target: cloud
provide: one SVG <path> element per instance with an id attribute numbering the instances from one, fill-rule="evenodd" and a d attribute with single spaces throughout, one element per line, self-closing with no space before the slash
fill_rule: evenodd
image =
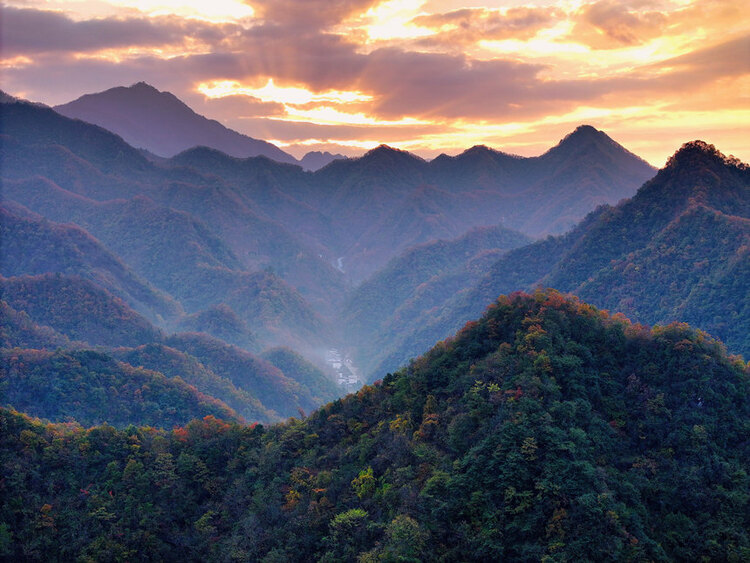
<path id="1" fill-rule="evenodd" d="M 643 44 L 645 42 L 661 35 L 667 22 L 667 15 L 658 11 L 646 11 L 642 12 L 628 7 L 627 3 L 619 0 L 602 0 L 582 6 L 575 17 L 575 25 L 570 37 L 595 49 L 610 49 Z"/>
<path id="2" fill-rule="evenodd" d="M 416 17 L 407 10 L 404 23 L 435 31 L 430 37 L 368 41 L 366 26 L 375 16 L 363 13 L 382 2 L 375 0 L 247 0 L 257 17 L 238 24 L 217 24 L 173 16 L 147 17 L 138 14 L 88 20 L 37 9 L 4 8 L 2 26 L 3 56 L 19 59 L 3 68 L 3 89 L 49 103 L 62 103 L 86 93 L 143 80 L 177 95 L 197 111 L 253 136 L 295 142 L 307 139 L 349 139 L 354 143 L 440 138 L 446 144 L 450 134 L 468 130 L 474 122 L 478 131 L 491 131 L 494 125 L 539 123 L 567 115 L 576 116 L 579 108 L 603 109 L 616 116 L 618 109 L 643 107 L 645 113 L 674 104 L 686 107 L 693 101 L 705 104 L 715 93 L 718 110 L 731 99 L 734 108 L 747 102 L 750 48 L 741 0 L 701 0 L 688 4 L 654 0 L 596 1 L 568 13 L 559 8 L 455 9 L 455 0 L 442 2 L 439 12 Z M 366 94 L 358 103 L 338 105 L 330 100 L 295 106 L 298 122 L 286 114 L 291 106 L 239 96 L 210 100 L 196 90 L 200 82 L 237 81 L 251 92 L 266 85 L 270 77 L 279 87 L 300 87 L 316 93 L 337 90 Z M 432 123 L 399 125 L 314 124 L 315 109 L 323 107 L 392 123 L 408 117 Z M 506 49 L 504 38 L 512 51 L 498 52 L 476 46 L 483 40 L 501 41 L 497 49 Z M 655 63 L 650 53 L 682 52 L 692 52 Z M 572 35 L 565 36 L 565 18 L 569 18 Z"/>
<path id="3" fill-rule="evenodd" d="M 182 45 L 187 38 L 207 43 L 218 44 L 240 31 L 240 27 L 233 24 L 213 24 L 199 20 L 185 19 L 174 16 L 151 17 L 106 18 L 76 21 L 59 12 L 22 8 L 5 7 L 1 9 L 2 19 L 2 49 L 4 57 L 20 54 L 27 55 L 56 52 L 88 52 L 111 48 L 153 47 L 171 44 Z"/>
<path id="4" fill-rule="evenodd" d="M 528 39 L 535 36 L 539 31 L 556 23 L 561 11 L 553 8 L 537 8 L 519 7 L 502 11 L 479 8 L 466 8 L 443 13 L 418 16 L 411 21 L 416 25 L 434 30 L 437 34 L 420 40 L 421 44 L 466 45 L 483 40 L 520 39 Z"/>
<path id="5" fill-rule="evenodd" d="M 249 4 L 256 10 L 256 14 L 268 23 L 283 27 L 292 27 L 305 33 L 309 33 L 333 26 L 351 16 L 357 14 L 362 13 L 384 1 L 385 0 L 247 0 Z"/>

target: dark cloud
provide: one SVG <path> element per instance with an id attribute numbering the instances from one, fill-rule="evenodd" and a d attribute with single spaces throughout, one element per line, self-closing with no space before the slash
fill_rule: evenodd
<path id="1" fill-rule="evenodd" d="M 181 45 L 188 37 L 218 45 L 242 29 L 234 24 L 213 24 L 197 20 L 184 19 L 175 16 L 152 18 L 108 18 L 76 21 L 58 12 L 22 8 L 5 7 L 1 9 L 2 21 L 2 56 L 27 55 L 54 52 L 88 52 L 108 48 L 161 46 L 170 44 Z"/>
<path id="2" fill-rule="evenodd" d="M 596 49 L 609 49 L 642 44 L 646 41 L 661 35 L 666 25 L 668 18 L 666 14 L 658 11 L 648 11 L 642 12 L 630 9 L 627 2 L 619 0 L 602 0 L 582 6 L 574 18 L 576 22 L 570 38 Z"/>
<path id="3" fill-rule="evenodd" d="M 482 40 L 521 39 L 528 39 L 536 35 L 541 30 L 554 24 L 560 14 L 559 10 L 548 8 L 522 8 L 512 8 L 504 12 L 479 8 L 469 8 L 443 13 L 420 16 L 412 20 L 415 25 L 439 31 L 436 35 L 420 40 L 424 44 L 461 45 L 475 43 Z M 447 26 L 448 30 L 441 30 Z"/>

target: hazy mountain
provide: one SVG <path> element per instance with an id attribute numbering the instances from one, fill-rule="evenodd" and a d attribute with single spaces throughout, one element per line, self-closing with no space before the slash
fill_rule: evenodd
<path id="1" fill-rule="evenodd" d="M 145 549 L 156 559 L 316 561 L 453 561 L 592 560 L 655 561 L 742 560 L 750 550 L 748 499 L 750 392 L 746 363 L 727 356 L 720 344 L 682 324 L 648 330 L 551 291 L 501 298 L 477 321 L 383 382 L 325 406 L 307 418 L 270 427 L 230 425 L 209 417 L 168 433 L 133 427 L 121 432 L 105 426 L 72 433 L 2 409 L 0 462 L 6 469 L 0 513 L 14 522 L 3 547 L 8 557 L 104 558 Z"/>
<path id="2" fill-rule="evenodd" d="M 45 349 L 67 348 L 71 346 L 70 340 L 50 327 L 38 325 L 23 311 L 17 311 L 11 307 L 4 301 L 0 299 L 0 348 L 22 348 Z"/>
<path id="3" fill-rule="evenodd" d="M 196 113 L 171 93 L 161 92 L 143 81 L 128 87 L 116 87 L 99 93 L 87 94 L 73 101 L 53 107 L 56 111 L 65 116 L 78 119 L 101 126 L 119 135 L 134 147 L 143 148 L 159 156 L 169 157 L 189 148 L 200 145 L 212 147 L 234 156 L 242 157 L 263 155 L 281 162 L 297 163 L 296 159 L 270 143 L 252 138 L 227 128 L 214 120 L 210 120 Z"/>
<path id="4" fill-rule="evenodd" d="M 73 225 L 54 223 L 14 203 L 4 200 L 0 206 L 0 233 L 3 242 L 0 248 L 0 274 L 5 276 L 34 275 L 54 272 L 85 277 L 127 302 L 133 308 L 154 322 L 179 316 L 181 309 L 175 302 L 152 286 L 129 268 L 98 241 L 85 231 Z M 4 196 L 13 190 L 14 182 L 5 182 L 4 187 Z"/>
<path id="5" fill-rule="evenodd" d="M 177 325 L 178 332 L 202 332 L 247 350 L 252 351 L 257 348 L 256 339 L 245 321 L 241 319 L 233 309 L 224 303 L 219 303 L 199 312 L 183 317 Z"/>
<path id="6" fill-rule="evenodd" d="M 446 335 L 483 310 L 497 295 L 540 285 L 578 294 L 600 307 L 623 312 L 636 321 L 651 324 L 687 320 L 724 341 L 732 352 L 750 355 L 750 314 L 750 286 L 744 273 L 750 266 L 747 248 L 750 241 L 750 173 L 746 165 L 726 157 L 711 146 L 697 140 L 682 147 L 657 175 L 643 186 L 633 198 L 613 207 L 599 209 L 566 235 L 546 239 L 508 253 L 491 266 L 472 289 L 447 297 L 436 312 L 413 320 L 414 330 L 390 351 L 380 351 L 387 358 L 375 372 L 392 369 Z"/>
<path id="7" fill-rule="evenodd" d="M 283 417 L 298 415 L 298 409 L 312 410 L 321 404 L 314 399 L 310 390 L 303 382 L 299 382 L 287 376 L 271 363 L 246 351 L 204 334 L 196 333 L 181 333 L 169 336 L 164 342 L 169 346 L 197 358 L 203 365 L 219 376 L 232 382 L 236 388 L 246 391 L 252 396 L 257 398 L 266 408 L 274 411 Z"/>
<path id="8" fill-rule="evenodd" d="M 187 167 L 163 167 L 148 161 L 117 137 L 97 127 L 61 116 L 50 110 L 9 103 L 2 125 L 9 141 L 2 146 L 7 158 L 2 171 L 9 195 L 35 210 L 59 221 L 73 221 L 91 230 L 144 277 L 180 301 L 192 313 L 223 301 L 228 293 L 243 311 L 239 314 L 263 313 L 249 320 L 251 329 L 259 328 L 260 322 L 271 319 L 269 345 L 297 344 L 294 335 L 298 328 L 316 336 L 311 344 L 318 346 L 327 333 L 320 324 L 309 330 L 302 319 L 316 316 L 305 311 L 289 326 L 272 319 L 273 309 L 290 313 L 290 303 L 270 306 L 266 304 L 293 294 L 293 301 L 308 310 L 310 303 L 279 280 L 280 293 L 263 295 L 263 303 L 250 304 L 247 299 L 264 291 L 255 283 L 263 280 L 266 288 L 272 271 L 293 283 L 320 312 L 330 312 L 333 303 L 342 300 L 343 282 L 341 274 L 301 243 L 279 223 L 254 212 L 255 205 L 216 178 L 209 178 Z M 99 148 L 104 145 L 129 156 L 133 166 L 111 161 Z M 249 274 L 246 270 L 265 269 L 264 274 Z M 30 130 L 23 126 L 28 119 L 33 126 Z M 90 137 L 95 143 L 84 142 Z"/>
<path id="9" fill-rule="evenodd" d="M 502 224 L 533 235 L 564 230 L 601 202 L 613 203 L 634 193 L 637 187 L 654 172 L 652 168 L 594 128 L 582 126 L 541 157 L 520 158 L 477 146 L 456 157 L 439 157 L 430 162 L 383 145 L 356 159 L 337 160 L 313 173 L 261 157 L 239 159 L 208 148 L 192 148 L 167 161 L 151 161 L 114 135 L 104 139 L 102 130 L 45 110 L 30 115 L 34 107 L 8 103 L 2 127 L 8 136 L 4 150 L 8 161 L 3 174 L 11 179 L 41 174 L 69 191 L 100 201 L 144 195 L 161 205 L 189 213 L 212 227 L 247 270 L 269 267 L 300 291 L 320 313 L 330 314 L 341 302 L 335 302 L 345 288 L 344 277 L 357 284 L 406 248 L 438 238 L 455 238 L 475 227 Z M 115 160 L 110 155 L 123 153 Z"/>
<path id="10" fill-rule="evenodd" d="M 318 367 L 310 362 L 299 354 L 286 347 L 279 347 L 266 350 L 260 356 L 283 372 L 288 377 L 296 381 L 307 388 L 313 396 L 314 400 L 321 404 L 335 399 L 341 395 L 341 389 L 334 381 L 333 377 L 325 373 Z"/>
<path id="11" fill-rule="evenodd" d="M 367 371 L 372 367 L 373 358 L 397 344 L 404 335 L 415 329 L 411 322 L 421 322 L 422 315 L 429 315 L 449 297 L 472 285 L 499 256 L 512 249 L 529 244 L 532 240 L 519 233 L 500 227 L 475 228 L 458 239 L 436 241 L 419 245 L 407 250 L 351 292 L 342 315 L 349 344 L 356 350 L 358 365 Z"/>
<path id="12" fill-rule="evenodd" d="M 299 163 L 304 170 L 315 171 L 325 166 L 335 160 L 347 159 L 346 156 L 339 154 L 333 154 L 329 152 L 314 151 L 310 151 L 303 156 Z"/>
<path id="13" fill-rule="evenodd" d="M 70 351 L 13 350 L 0 350 L 0 365 L 3 369 L 3 375 L 0 379 L 3 389 L 2 403 L 32 415 L 56 422 L 74 421 L 89 426 L 106 422 L 121 427 L 133 424 L 161 426 L 167 428 L 186 423 L 192 419 L 212 415 L 228 420 L 238 420 L 236 413 L 220 401 L 202 394 L 179 378 L 167 378 L 163 374 L 117 362 L 107 354 L 88 350 Z"/>
<path id="14" fill-rule="evenodd" d="M 96 284 L 80 277 L 52 273 L 34 276 L 0 277 L 0 294 L 5 302 L 16 311 L 23 311 L 37 324 L 50 327 L 69 338 L 92 345 L 133 346 L 161 339 L 161 333 L 149 321 L 126 305 L 123 301 Z"/>
<path id="15" fill-rule="evenodd" d="M 169 378 L 178 377 L 202 392 L 223 402 L 233 409 L 248 422 L 261 422 L 266 423 L 280 420 L 280 416 L 265 406 L 245 388 L 238 387 L 228 378 L 219 376 L 193 356 L 171 347 L 158 343 L 153 343 L 133 348 L 119 348 L 109 352 L 112 356 L 133 366 L 159 372 Z"/>
<path id="16" fill-rule="evenodd" d="M 455 157 L 442 155 L 428 163 L 406 152 L 381 146 L 356 159 L 335 162 L 314 174 L 311 182 L 318 187 L 314 194 L 321 202 L 317 205 L 328 210 L 343 234 L 340 239 L 353 241 L 347 246 L 341 248 L 343 269 L 357 282 L 375 272 L 392 257 L 410 246 L 438 238 L 457 237 L 473 227 L 501 224 L 533 236 L 564 232 L 600 204 L 613 203 L 633 195 L 638 187 L 655 173 L 651 166 L 613 141 L 604 133 L 589 126 L 581 126 L 546 153 L 538 157 L 522 158 L 480 146 L 474 147 Z"/>

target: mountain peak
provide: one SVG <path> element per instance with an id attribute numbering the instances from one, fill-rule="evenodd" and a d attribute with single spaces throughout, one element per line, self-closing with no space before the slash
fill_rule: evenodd
<path id="1" fill-rule="evenodd" d="M 701 140 L 695 140 L 683 144 L 667 161 L 665 168 L 673 168 L 687 165 L 698 160 L 703 162 L 712 161 L 728 166 L 744 170 L 748 170 L 749 166 L 732 155 L 726 156 L 713 145 Z"/>
<path id="2" fill-rule="evenodd" d="M 168 158 L 194 146 L 206 145 L 238 158 L 263 155 L 276 161 L 297 164 L 297 160 L 274 145 L 242 134 L 227 128 L 220 123 L 200 115 L 169 91 L 161 91 L 143 80 L 128 86 L 117 86 L 101 92 L 84 95 L 77 99 L 54 108 L 57 112 L 69 117 L 93 123 L 120 135 L 124 140 L 133 146 L 145 149 L 156 155 Z"/>
<path id="3" fill-rule="evenodd" d="M 423 161 L 421 158 L 408 151 L 389 146 L 390 145 L 382 144 L 377 147 L 366 152 L 361 158 L 371 160 L 379 160 L 385 158 L 393 159 L 394 158 Z"/>
<path id="4" fill-rule="evenodd" d="M 159 92 L 159 90 L 153 86 L 144 81 L 140 81 L 133 84 L 127 89 L 136 90 L 141 90 L 148 91 Z"/>
<path id="5" fill-rule="evenodd" d="M 558 147 L 567 144 L 579 144 L 583 142 L 602 140 L 613 142 L 607 134 L 597 129 L 590 125 L 584 124 L 578 126 L 575 130 L 570 133 L 563 138 L 558 145 Z"/>

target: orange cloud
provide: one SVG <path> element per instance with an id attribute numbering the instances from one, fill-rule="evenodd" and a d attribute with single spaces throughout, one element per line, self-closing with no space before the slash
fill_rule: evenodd
<path id="1" fill-rule="evenodd" d="M 442 13 L 418 16 L 412 20 L 414 24 L 434 30 L 436 34 L 420 41 L 425 44 L 465 45 L 484 40 L 515 39 L 528 39 L 535 36 L 539 31 L 556 23 L 561 11 L 556 9 L 520 7 L 503 11 L 478 8 L 468 8 Z"/>

